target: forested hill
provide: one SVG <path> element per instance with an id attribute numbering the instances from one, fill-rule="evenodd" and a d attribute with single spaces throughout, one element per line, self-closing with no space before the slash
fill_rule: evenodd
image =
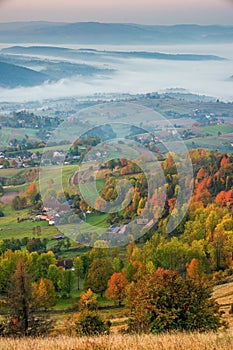
<path id="1" fill-rule="evenodd" d="M 32 86 L 39 85 L 45 82 L 48 78 L 46 75 L 24 67 L 11 64 L 3 62 L 0 62 L 0 86 L 13 88 L 19 86 Z"/>

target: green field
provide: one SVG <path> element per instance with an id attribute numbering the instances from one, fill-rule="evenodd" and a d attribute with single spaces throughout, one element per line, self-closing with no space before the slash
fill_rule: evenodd
<path id="1" fill-rule="evenodd" d="M 40 238 L 46 238 L 51 239 L 56 235 L 58 231 L 56 227 L 52 226 L 48 226 L 48 223 L 44 221 L 39 222 L 29 221 L 25 221 L 18 223 L 17 218 L 23 218 L 30 217 L 28 209 L 17 211 L 12 210 L 10 205 L 6 205 L 3 210 L 5 217 L 0 218 L 0 239 L 4 239 L 17 238 L 21 239 L 24 237 L 33 237 L 33 227 L 37 226 L 41 226 L 41 234 Z"/>
<path id="2" fill-rule="evenodd" d="M 0 177 L 9 178 L 11 178 L 21 176 L 27 173 L 28 171 L 28 169 L 21 169 L 11 168 L 7 168 L 5 169 L 0 169 Z"/>
<path id="3" fill-rule="evenodd" d="M 203 134 L 208 134 L 206 133 L 213 135 L 218 135 L 219 131 L 221 134 L 225 134 L 232 133 L 233 131 L 233 126 L 231 125 L 210 125 L 202 128 L 201 129 L 200 133 Z"/>
<path id="4" fill-rule="evenodd" d="M 218 150 L 222 152 L 233 152 L 233 148 L 230 145 L 231 138 L 222 137 L 214 136 L 209 136 L 207 137 L 202 137 L 186 140 L 185 143 L 189 148 L 189 149 L 196 148 L 203 148 L 211 150 Z"/>
<path id="5" fill-rule="evenodd" d="M 72 175 L 77 171 L 78 167 L 77 165 L 67 165 L 61 166 L 63 165 L 53 166 L 44 167 L 40 169 L 39 180 L 38 179 L 40 190 L 42 193 L 48 189 L 52 189 L 58 191 L 66 191 L 70 192 L 71 190 L 69 184 L 69 180 Z"/>
<path id="6" fill-rule="evenodd" d="M 30 149 L 29 152 L 34 153 L 38 153 L 36 152 L 43 153 L 45 151 L 68 151 L 71 145 L 59 145 L 55 146 L 49 146 L 37 148 Z"/>
<path id="7" fill-rule="evenodd" d="M 5 148 L 10 140 L 15 138 L 19 140 L 23 140 L 27 135 L 29 138 L 29 139 L 38 140 L 38 138 L 36 135 L 38 131 L 39 130 L 28 128 L 14 128 L 2 127 L 2 129 L 0 131 L 0 150 Z"/>

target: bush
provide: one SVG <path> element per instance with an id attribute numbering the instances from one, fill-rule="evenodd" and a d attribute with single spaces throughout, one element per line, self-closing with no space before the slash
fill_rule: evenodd
<path id="1" fill-rule="evenodd" d="M 80 335 L 81 336 L 95 336 L 99 335 L 108 334 L 110 333 L 110 322 L 105 322 L 100 315 L 100 314 L 94 311 L 84 311 L 79 314 L 78 318 L 75 323 L 75 328 L 76 334 Z"/>

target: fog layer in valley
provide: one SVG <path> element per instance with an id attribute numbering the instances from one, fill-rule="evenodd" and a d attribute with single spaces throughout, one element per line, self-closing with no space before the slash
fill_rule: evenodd
<path id="1" fill-rule="evenodd" d="M 95 46 L 87 47 L 99 50 L 115 51 L 160 52 L 172 54 L 214 55 L 225 58 L 227 60 L 190 60 L 164 59 L 129 57 L 107 53 L 94 55 L 92 59 L 87 60 L 84 58 L 51 57 L 32 55 L 31 53 L 26 55 L 9 55 L 18 61 L 18 65 L 26 57 L 34 62 L 34 67 L 24 62 L 23 66 L 39 71 L 43 72 L 43 66 L 45 61 L 54 62 L 69 62 L 75 64 L 87 64 L 98 68 L 94 74 L 81 74 L 73 76 L 65 76 L 61 79 L 55 82 L 46 82 L 40 86 L 30 87 L 19 87 L 12 89 L 4 88 L 0 88 L 0 101 L 18 102 L 76 96 L 77 97 L 91 96 L 95 94 L 128 93 L 133 93 L 131 94 L 161 91 L 172 88 L 180 88 L 185 89 L 190 92 L 207 95 L 222 99 L 226 101 L 233 101 L 233 79 L 229 78 L 233 75 L 233 44 L 217 45 L 195 45 L 161 46 L 135 46 L 125 47 Z M 9 47 L 13 45 L 4 44 L 2 47 Z M 80 46 L 73 46 L 72 48 L 80 48 Z M 43 62 L 42 66 L 37 62 Z"/>

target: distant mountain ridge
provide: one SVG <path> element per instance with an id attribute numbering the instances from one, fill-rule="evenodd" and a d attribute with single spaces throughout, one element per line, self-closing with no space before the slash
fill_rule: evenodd
<path id="1" fill-rule="evenodd" d="M 214 55 L 200 54 L 173 54 L 157 52 L 137 51 L 112 51 L 106 50 L 84 49 L 75 49 L 65 48 L 53 46 L 14 46 L 10 47 L 1 49 L 0 53 L 6 54 L 21 55 L 34 55 L 43 56 L 47 55 L 56 57 L 56 56 L 68 58 L 78 58 L 89 59 L 102 57 L 111 55 L 112 56 L 116 56 L 122 58 L 138 58 L 153 59 L 176 60 L 187 61 L 194 60 L 192 61 L 213 60 L 224 60 L 225 58 L 218 56 Z"/>
<path id="2" fill-rule="evenodd" d="M 165 44 L 198 43 L 220 43 L 233 42 L 233 26 L 227 26 L 213 25 L 209 26 L 193 25 L 176 25 L 170 26 L 115 23 L 84 22 L 70 23 L 37 22 L 14 22 L 10 23 L 0 23 L 0 42 L 5 43 L 36 43 L 59 44 L 116 44 L 120 45 L 133 44 Z"/>

